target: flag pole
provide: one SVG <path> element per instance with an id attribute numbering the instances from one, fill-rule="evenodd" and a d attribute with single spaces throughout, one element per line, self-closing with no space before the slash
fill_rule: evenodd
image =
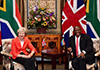
<path id="1" fill-rule="evenodd" d="M 29 1 L 27 0 L 27 22 L 29 19 Z"/>

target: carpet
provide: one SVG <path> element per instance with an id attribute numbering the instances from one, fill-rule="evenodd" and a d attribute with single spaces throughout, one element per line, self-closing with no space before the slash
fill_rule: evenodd
<path id="1" fill-rule="evenodd" d="M 48 62 L 44 62 L 44 70 L 52 70 L 52 67 L 51 62 L 49 60 Z M 60 65 L 58 61 L 56 64 L 56 69 L 53 69 L 54 70 L 65 70 L 64 67 L 65 69 L 65 65 L 62 61 L 62 65 L 61 63 Z M 38 70 L 42 70 L 42 63 L 40 62 L 38 62 Z"/>
<path id="2" fill-rule="evenodd" d="M 0 66 L 0 70 L 3 70 L 3 66 L 1 64 Z"/>
<path id="3" fill-rule="evenodd" d="M 52 70 L 52 69 L 51 61 L 45 61 L 44 64 L 44 70 Z M 56 64 L 56 69 L 53 69 L 54 70 L 65 70 L 64 67 L 65 69 L 65 65 L 62 61 L 62 64 L 59 64 L 58 60 Z M 40 60 L 38 63 L 38 70 L 42 70 L 42 64 Z M 0 66 L 0 70 L 3 70 L 3 66 L 1 64 Z"/>

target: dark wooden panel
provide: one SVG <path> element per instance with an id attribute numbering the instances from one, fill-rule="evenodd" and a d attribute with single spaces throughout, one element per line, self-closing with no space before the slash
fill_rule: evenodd
<path id="1" fill-rule="evenodd" d="M 31 42 L 38 52 L 37 54 L 36 52 L 36 56 L 41 56 L 41 51 L 45 49 L 58 49 L 56 50 L 61 51 L 60 41 L 61 37 L 61 34 L 28 34 L 30 35 L 26 35 L 30 40 Z M 44 38 L 45 40 L 46 45 L 42 46 L 42 42 Z"/>

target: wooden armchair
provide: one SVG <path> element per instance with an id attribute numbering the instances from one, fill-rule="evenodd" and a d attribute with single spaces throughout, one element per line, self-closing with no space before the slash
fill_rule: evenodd
<path id="1" fill-rule="evenodd" d="M 96 52 L 94 56 L 96 56 L 96 57 L 100 55 L 99 46 L 100 48 L 100 39 L 93 39 L 92 37 L 94 51 Z M 74 70 L 74 68 L 72 66 L 72 61 L 69 61 L 71 54 L 67 52 L 69 56 L 68 59 L 68 64 L 69 62 L 68 67 L 68 69 Z M 94 65 L 96 64 L 94 63 L 90 65 L 88 64 L 86 64 L 86 66 L 87 70 L 94 70 Z M 98 68 L 100 66 L 99 61 L 100 60 L 97 60 Z"/>
<path id="2" fill-rule="evenodd" d="M 13 68 L 14 66 L 14 70 L 25 70 L 24 66 L 16 62 L 12 61 L 13 60 L 8 58 L 13 56 L 10 54 L 11 48 L 11 43 L 12 39 L 9 40 L 5 41 L 2 46 L 2 51 L 0 52 L 3 56 L 3 66 L 4 70 L 12 70 L 10 69 L 12 65 Z M 35 61 L 34 61 L 36 69 L 38 70 L 38 65 L 35 58 L 35 55 L 33 55 Z M 26 50 L 29 52 L 29 50 L 27 48 Z M 9 44 L 8 45 L 8 43 L 9 43 Z"/>

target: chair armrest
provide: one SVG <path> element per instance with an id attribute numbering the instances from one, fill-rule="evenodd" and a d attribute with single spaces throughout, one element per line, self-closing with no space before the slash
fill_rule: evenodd
<path id="1" fill-rule="evenodd" d="M 96 54 L 95 52 L 95 56 L 99 56 L 100 55 L 100 51 L 99 50 Z"/>
<path id="2" fill-rule="evenodd" d="M 0 53 L 7 56 L 11 57 L 13 56 L 9 53 L 7 53 L 3 51 L 0 52 Z"/>

